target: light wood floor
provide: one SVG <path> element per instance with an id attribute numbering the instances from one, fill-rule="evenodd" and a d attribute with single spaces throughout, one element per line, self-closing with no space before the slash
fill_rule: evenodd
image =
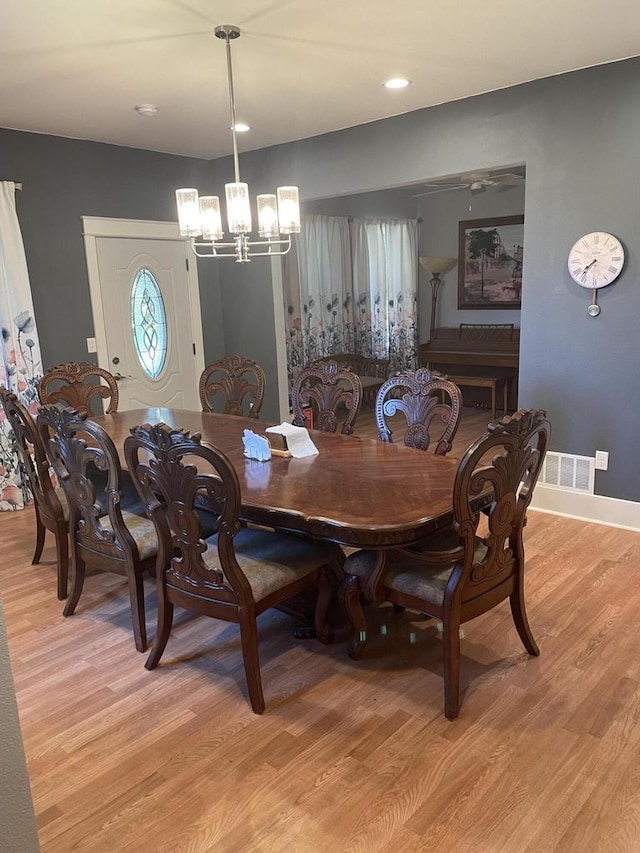
<path id="1" fill-rule="evenodd" d="M 0 514 L 0 593 L 3 597 L 20 716 L 43 853 L 126 853 L 269 851 L 339 853 L 343 851 L 429 851 L 433 853 L 574 853 L 640 851 L 640 584 L 640 535 L 532 512 L 526 532 L 529 616 L 542 656 L 530 659 L 519 642 L 506 603 L 464 627 L 462 677 L 464 696 L 460 720 L 448 723 L 442 713 L 441 646 L 434 623 L 380 609 L 368 617 L 379 629 L 362 662 L 348 659 L 343 636 L 330 647 L 292 639 L 290 619 L 279 612 L 260 617 L 261 657 L 267 708 L 262 718 L 252 714 L 247 701 L 237 628 L 181 614 L 159 669 L 148 673 L 133 645 L 125 586 L 118 577 L 90 576 L 76 615 L 64 620 L 56 597 L 53 544 L 45 548 L 45 564 L 32 567 L 33 514 Z M 149 582 L 147 596 L 152 627 L 154 590 Z"/>

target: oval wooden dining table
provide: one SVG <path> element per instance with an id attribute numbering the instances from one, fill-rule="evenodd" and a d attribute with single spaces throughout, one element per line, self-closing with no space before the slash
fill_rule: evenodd
<path id="1" fill-rule="evenodd" d="M 162 422 L 195 433 L 224 452 L 234 465 L 240 481 L 242 506 L 241 517 L 245 521 L 304 533 L 313 537 L 353 547 L 384 548 L 414 543 L 452 522 L 452 489 L 459 460 L 385 442 L 354 436 L 346 436 L 311 430 L 310 434 L 319 454 L 300 459 L 275 457 L 265 463 L 244 457 L 242 438 L 244 428 L 261 434 L 271 424 L 241 417 L 168 408 L 146 408 L 104 415 L 94 418 L 110 433 L 125 468 L 123 443 L 131 428 L 141 424 Z"/>

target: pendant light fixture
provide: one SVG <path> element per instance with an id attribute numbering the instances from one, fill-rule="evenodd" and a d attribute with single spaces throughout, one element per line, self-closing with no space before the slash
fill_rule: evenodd
<path id="1" fill-rule="evenodd" d="M 294 186 L 285 186 L 277 188 L 276 194 L 257 195 L 258 235 L 264 240 L 251 240 L 252 221 L 248 185 L 240 181 L 239 162 L 236 137 L 236 115 L 231 52 L 231 41 L 240 37 L 240 30 L 236 26 L 220 25 L 214 31 L 216 37 L 225 40 L 226 46 L 231 129 L 234 164 L 234 182 L 225 185 L 226 207 L 228 230 L 233 236 L 233 242 L 223 242 L 223 232 L 220 201 L 217 196 L 199 196 L 197 189 L 191 188 L 177 189 L 176 194 L 180 232 L 182 236 L 190 237 L 193 251 L 198 257 L 233 258 L 239 263 L 249 262 L 255 256 L 285 255 L 291 249 L 291 234 L 300 233 L 300 214 L 298 188 Z"/>

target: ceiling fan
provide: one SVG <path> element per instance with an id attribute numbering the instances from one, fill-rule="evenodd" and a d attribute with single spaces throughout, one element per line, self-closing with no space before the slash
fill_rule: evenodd
<path id="1" fill-rule="evenodd" d="M 486 191 L 487 187 L 495 187 L 501 189 L 507 189 L 511 187 L 521 185 L 525 179 L 524 175 L 513 172 L 500 173 L 492 174 L 488 172 L 481 172 L 460 176 L 459 180 L 451 179 L 438 180 L 425 184 L 426 191 L 419 193 L 416 197 L 442 192 L 464 189 L 468 189 L 473 196 Z"/>

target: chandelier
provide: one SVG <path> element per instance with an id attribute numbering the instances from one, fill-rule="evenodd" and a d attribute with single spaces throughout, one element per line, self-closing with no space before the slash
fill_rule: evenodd
<path id="1" fill-rule="evenodd" d="M 239 163 L 236 136 L 236 116 L 231 53 L 231 41 L 240 37 L 240 29 L 230 25 L 219 25 L 214 32 L 216 37 L 225 40 L 226 45 L 230 116 L 234 164 L 234 182 L 225 184 L 226 208 L 228 228 L 234 241 L 222 242 L 224 235 L 222 224 L 220 201 L 217 196 L 199 196 L 197 189 L 185 188 L 176 190 L 180 235 L 191 238 L 192 249 L 198 257 L 233 258 L 239 263 L 249 262 L 253 256 L 285 255 L 291 248 L 291 234 L 300 233 L 300 214 L 298 188 L 294 186 L 277 187 L 276 194 L 257 195 L 258 235 L 264 240 L 251 240 L 249 236 L 252 230 L 251 209 L 248 185 L 240 181 Z M 287 235 L 283 240 L 280 235 Z"/>

